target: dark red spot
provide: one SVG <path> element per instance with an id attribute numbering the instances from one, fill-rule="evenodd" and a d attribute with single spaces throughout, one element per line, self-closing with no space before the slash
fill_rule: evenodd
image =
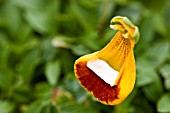
<path id="1" fill-rule="evenodd" d="M 76 72 L 78 76 L 78 78 L 80 82 L 88 91 L 93 92 L 94 96 L 99 100 L 102 101 L 106 101 L 107 104 L 108 102 L 109 101 L 113 101 L 113 100 L 118 98 L 118 96 L 120 89 L 116 86 L 111 87 L 110 85 L 106 83 L 92 71 L 86 66 L 86 63 L 88 62 L 78 62 L 80 63 L 76 64 Z"/>

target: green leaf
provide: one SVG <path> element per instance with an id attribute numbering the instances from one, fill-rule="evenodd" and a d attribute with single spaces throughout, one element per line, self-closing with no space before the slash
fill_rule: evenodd
<path id="1" fill-rule="evenodd" d="M 74 54 L 79 56 L 87 54 L 91 51 L 86 47 L 82 45 L 77 45 L 73 47 L 72 46 L 72 50 Z"/>
<path id="2" fill-rule="evenodd" d="M 7 28 L 9 34 L 14 35 L 15 36 L 18 32 L 17 33 L 18 29 L 21 29 L 19 27 L 22 21 L 21 19 L 21 15 L 19 9 L 13 5 L 12 1 L 8 1 L 8 2 L 5 7 L 4 14 L 5 12 L 4 16 L 5 15 L 4 17 L 6 24 L 5 24 Z M 9 37 L 12 38 L 14 37 Z"/>
<path id="3" fill-rule="evenodd" d="M 151 66 L 158 67 L 160 65 L 168 58 L 170 45 L 169 44 L 169 43 L 164 41 L 162 42 L 157 42 L 150 47 L 146 52 L 145 54 L 148 58 L 149 62 L 153 65 Z"/>
<path id="4" fill-rule="evenodd" d="M 74 65 L 73 67 L 75 60 L 75 55 L 74 57 L 71 53 L 70 55 L 70 51 L 62 49 L 62 51 L 60 55 L 59 55 L 62 66 L 62 71 L 63 69 L 64 74 L 66 74 L 71 71 L 72 72 L 74 68 Z"/>
<path id="5" fill-rule="evenodd" d="M 153 21 L 150 19 L 150 17 L 146 18 L 145 19 L 141 26 L 141 32 L 140 30 L 141 36 L 140 40 L 138 44 L 141 43 L 143 46 L 143 44 L 147 44 L 148 46 L 148 43 L 152 41 L 154 37 L 154 28 L 152 24 L 149 24 Z"/>
<path id="6" fill-rule="evenodd" d="M 170 106 L 169 108 L 170 102 L 170 93 L 167 93 L 163 95 L 159 100 L 157 104 L 157 111 L 160 112 L 170 112 Z"/>
<path id="7" fill-rule="evenodd" d="M 160 72 L 162 76 L 165 80 L 164 81 L 165 88 L 168 90 L 170 90 L 170 64 L 166 64 L 164 65 L 160 68 Z"/>
<path id="8" fill-rule="evenodd" d="M 143 90 L 143 91 L 148 99 L 154 102 L 157 101 L 157 100 L 163 92 L 163 88 L 162 83 L 160 80 L 159 76 L 158 76 L 156 73 L 151 76 L 155 76 L 154 83 L 153 83 L 142 88 Z"/>
<path id="9" fill-rule="evenodd" d="M 45 107 L 49 105 L 49 102 L 44 100 L 45 101 L 38 101 L 32 102 L 30 106 L 28 108 L 26 112 L 27 113 L 42 113 Z"/>
<path id="10" fill-rule="evenodd" d="M 61 109 L 62 112 L 60 113 L 97 113 L 97 109 L 91 108 L 77 104 L 68 104 L 70 105 L 63 106 Z"/>
<path id="11" fill-rule="evenodd" d="M 20 64 L 19 63 L 18 68 L 20 68 L 21 73 L 24 79 L 24 82 L 27 83 L 31 82 L 33 76 L 33 72 L 34 72 L 37 65 L 39 64 L 40 60 L 40 51 L 36 49 L 33 50 L 29 52 L 27 52 L 27 54 L 23 56 L 23 57 Z"/>
<path id="12" fill-rule="evenodd" d="M 166 90 L 170 90 L 170 78 L 169 78 L 165 80 L 164 83 Z"/>
<path id="13" fill-rule="evenodd" d="M 48 62 L 46 65 L 45 72 L 47 80 L 50 85 L 55 86 L 58 82 L 60 75 L 60 67 L 61 69 L 60 65 L 60 61 L 56 60 L 55 62 Z"/>
<path id="14" fill-rule="evenodd" d="M 152 76 L 153 72 L 153 68 L 146 65 L 150 65 L 149 64 L 145 58 L 141 57 L 142 58 L 138 58 L 136 62 L 137 66 L 137 86 L 140 86 L 138 87 L 143 86 L 153 83 L 151 82 L 154 82 L 154 77 Z"/>
<path id="15" fill-rule="evenodd" d="M 156 72 L 156 70 L 154 68 L 147 59 L 143 57 L 144 58 L 141 58 L 137 59 L 137 70 L 139 70 L 139 74 L 144 70 L 146 70 L 144 74 L 145 74 L 151 79 L 153 79 L 151 80 L 153 81 L 148 84 L 147 85 L 145 84 L 144 83 L 146 83 L 146 81 L 143 83 L 142 82 L 141 80 L 141 84 L 139 84 L 138 82 L 138 85 L 144 85 L 142 88 L 142 89 L 144 93 L 148 99 L 154 102 L 158 101 L 157 100 L 163 92 L 163 88 L 161 79 Z M 138 75 L 141 76 L 143 75 Z"/>
<path id="16" fill-rule="evenodd" d="M 0 51 L 1 55 L 0 56 L 0 67 L 6 67 L 10 53 L 10 44 L 7 39 L 7 36 L 4 34 L 0 33 Z"/>
<path id="17" fill-rule="evenodd" d="M 153 17 L 152 18 L 153 22 L 152 20 L 154 28 L 160 33 L 163 35 L 167 34 L 166 33 L 166 25 L 165 27 L 166 21 L 163 16 L 160 12 L 155 12 L 157 13 L 153 13 L 152 15 Z M 155 23 L 156 23 L 156 24 L 155 25 Z"/>
<path id="18" fill-rule="evenodd" d="M 64 81 L 64 85 L 63 83 L 62 87 L 71 93 L 75 98 L 77 102 L 82 103 L 88 98 L 87 91 L 86 91 L 83 89 L 75 78 L 75 76 L 73 72 L 71 73 L 66 73 L 66 77 Z"/>
<path id="19" fill-rule="evenodd" d="M 136 52 L 139 52 L 137 51 L 141 49 L 144 50 L 142 49 L 148 50 L 148 46 L 150 45 L 151 41 L 153 41 L 154 37 L 154 28 L 152 24 L 149 23 L 152 23 L 152 19 L 151 21 L 150 17 L 144 19 L 142 24 L 140 26 L 140 38 L 138 43 L 135 48 Z"/>
<path id="20" fill-rule="evenodd" d="M 165 79 L 166 79 L 170 78 L 170 64 L 166 64 L 164 65 L 160 68 L 160 72 L 161 74 L 164 78 Z"/>
<path id="21" fill-rule="evenodd" d="M 56 92 L 59 94 L 55 96 L 57 97 L 56 98 L 55 103 L 56 105 L 61 107 L 68 103 L 73 102 L 73 98 L 71 94 L 71 93 L 68 92 L 64 90 L 57 89 Z"/>
<path id="22" fill-rule="evenodd" d="M 33 9 L 37 9 L 35 10 L 39 9 L 44 8 L 42 7 L 46 4 L 44 2 L 46 1 L 42 0 L 28 0 L 30 1 L 26 0 L 14 0 L 15 5 L 19 6 L 20 7 L 26 9 L 30 9 L 28 10 Z"/>
<path id="23" fill-rule="evenodd" d="M 126 5 L 127 4 L 129 0 L 113 0 L 117 3 L 116 4 L 122 5 Z"/>
<path id="24" fill-rule="evenodd" d="M 127 18 L 131 18 L 129 19 L 133 21 L 132 22 L 136 24 L 138 22 L 139 22 L 142 10 L 143 10 L 141 4 L 140 4 L 136 2 L 137 3 L 128 3 L 128 6 L 126 7 L 124 7 L 120 9 L 115 13 L 118 15 L 123 15 L 129 17 Z M 132 14 L 129 13 L 130 11 L 131 13 Z M 119 1 L 121 0 L 116 0 Z"/>
<path id="25" fill-rule="evenodd" d="M 11 88 L 13 82 L 14 76 L 14 74 L 12 70 L 8 69 L 2 69 L 2 71 L 0 67 L 0 88 L 1 88 L 5 91 L 9 91 L 9 88 Z"/>
<path id="26" fill-rule="evenodd" d="M 45 12 L 34 11 L 30 11 L 25 14 L 27 15 L 25 15 L 27 20 L 32 27 L 36 30 L 43 33 L 45 32 L 46 34 L 48 31 L 47 25 L 48 21 L 47 23 L 47 16 L 43 13 Z"/>
<path id="27" fill-rule="evenodd" d="M 139 85 L 139 87 L 147 85 L 153 82 L 155 80 L 151 78 L 153 77 L 149 76 L 147 76 L 151 74 L 151 72 L 147 71 L 142 71 L 144 72 L 139 72 L 137 75 L 137 83 L 136 83 L 138 87 Z"/>
<path id="28" fill-rule="evenodd" d="M 25 103 L 30 101 L 31 97 L 33 96 L 31 91 L 29 87 L 24 84 L 20 84 L 23 86 L 17 87 L 16 86 L 16 85 L 12 87 L 14 89 L 15 87 L 15 91 L 12 92 L 10 96 L 12 95 L 12 99 L 16 101 L 14 102 L 21 103 L 25 102 Z"/>
<path id="29" fill-rule="evenodd" d="M 0 113 L 11 113 L 14 107 L 12 104 L 6 101 L 1 101 L 0 99 Z"/>
<path id="30" fill-rule="evenodd" d="M 19 28 L 17 32 L 21 32 L 17 34 L 16 35 L 18 39 L 18 41 L 23 42 L 26 40 L 31 32 L 31 30 L 30 26 L 26 25 L 28 24 L 23 23 L 19 26 L 20 30 Z M 29 38 L 30 38 L 30 37 L 29 36 Z"/>
<path id="31" fill-rule="evenodd" d="M 130 107 L 131 106 L 132 107 L 133 105 L 133 111 L 131 111 L 127 112 L 129 111 L 123 112 L 120 113 L 137 113 L 135 112 L 140 113 L 155 113 L 154 110 L 153 108 L 152 110 L 152 104 L 150 104 L 150 102 L 146 99 L 147 98 L 141 95 L 141 93 L 142 93 L 139 89 L 137 94 L 131 103 Z M 140 98 L 135 98 L 139 96 L 140 96 Z M 122 109 L 124 109 L 123 107 Z"/>
<path id="32" fill-rule="evenodd" d="M 142 89 L 144 93 L 148 99 L 154 102 L 158 101 L 157 100 L 163 92 L 163 88 L 161 79 L 154 71 L 151 76 L 154 76 L 154 82 L 151 84 L 147 85 L 143 87 L 142 88 Z"/>
<path id="33" fill-rule="evenodd" d="M 60 113 L 56 107 L 52 104 L 51 104 L 44 106 L 44 107 L 41 111 L 41 113 Z"/>
<path id="34" fill-rule="evenodd" d="M 42 100 L 45 99 L 49 99 L 51 97 L 52 93 L 52 89 L 50 85 L 46 82 L 42 82 L 37 84 L 36 83 L 35 92 L 35 97 L 39 99 L 39 100 L 42 99 Z"/>
<path id="35" fill-rule="evenodd" d="M 83 10 L 84 9 L 80 9 L 82 8 L 75 2 L 71 2 L 70 10 L 71 8 L 70 12 L 71 10 L 71 12 L 74 17 L 74 18 L 86 32 L 91 31 L 92 28 L 91 28 L 89 23 L 86 19 L 85 15 L 82 14 Z"/>
<path id="36" fill-rule="evenodd" d="M 55 32 L 55 12 L 56 8 L 54 4 L 55 4 L 54 0 L 53 2 L 46 2 L 48 3 L 44 2 L 44 3 L 46 7 L 42 7 L 41 9 L 37 10 L 27 10 L 24 16 L 25 16 L 25 17 L 27 21 L 33 29 L 42 34 L 53 33 L 55 34 L 56 30 Z"/>
<path id="37" fill-rule="evenodd" d="M 52 43 L 51 39 L 45 39 L 41 41 L 41 45 L 42 55 L 41 56 L 42 60 L 47 61 L 48 61 L 55 58 L 57 53 L 58 51 L 59 53 L 59 49 L 57 49 L 53 47 L 52 48 Z"/>

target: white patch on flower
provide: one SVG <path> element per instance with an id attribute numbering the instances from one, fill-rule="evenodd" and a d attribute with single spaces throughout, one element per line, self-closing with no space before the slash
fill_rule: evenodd
<path id="1" fill-rule="evenodd" d="M 115 70 L 111 67 L 104 61 L 99 59 L 95 59 L 97 60 L 92 60 L 87 62 L 87 67 L 90 69 L 97 75 L 102 79 L 108 84 L 111 86 L 114 86 L 117 78 L 119 74 L 119 72 Z"/>

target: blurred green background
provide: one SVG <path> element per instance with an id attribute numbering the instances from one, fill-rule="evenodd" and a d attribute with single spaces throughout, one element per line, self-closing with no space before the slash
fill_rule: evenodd
<path id="1" fill-rule="evenodd" d="M 0 0 L 0 113 L 154 113 L 158 112 L 165 113 L 170 113 L 170 30 L 170 0 L 86 0 Z M 107 106 L 99 103 L 88 93 L 81 87 L 75 78 L 73 70 L 74 61 L 81 56 L 101 49 L 109 42 L 116 32 L 109 28 L 111 18 L 117 15 L 127 16 L 133 23 L 139 27 L 141 35 L 140 39 L 134 50 L 137 69 L 137 78 L 134 90 L 124 102 L 116 106 Z"/>

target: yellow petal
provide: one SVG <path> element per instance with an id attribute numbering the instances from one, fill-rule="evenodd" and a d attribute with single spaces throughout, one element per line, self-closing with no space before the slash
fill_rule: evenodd
<path id="1" fill-rule="evenodd" d="M 107 62 L 111 67 L 118 71 L 120 71 L 120 70 L 123 65 L 123 63 L 124 63 L 127 56 L 130 50 L 133 49 L 134 43 L 135 42 L 132 42 L 128 39 L 122 37 L 122 33 L 120 31 L 118 32 L 117 32 L 115 36 L 113 38 L 109 43 L 108 45 L 107 45 L 100 51 L 99 52 L 97 55 L 98 58 L 103 60 Z"/>
<path id="2" fill-rule="evenodd" d="M 123 100 L 127 98 L 127 97 L 131 92 L 133 90 L 136 78 L 136 69 L 135 62 L 134 58 L 133 51 L 130 51 L 127 57 L 127 59 L 124 64 L 124 65 L 121 70 L 120 73 L 120 77 L 118 87 L 120 90 L 119 94 L 118 95 L 118 99 L 116 99 L 113 101 L 109 101 L 109 103 L 107 104 L 111 105 L 115 105 L 120 104 Z"/>
<path id="3" fill-rule="evenodd" d="M 104 104 L 111 105 L 115 105 L 120 103 L 130 94 L 134 87 L 136 76 L 136 69 L 134 57 L 133 50 L 135 43 L 137 43 L 139 37 L 139 33 L 137 27 L 132 24 L 129 20 L 125 19 L 125 17 L 116 17 L 111 20 L 112 28 L 115 29 L 119 30 L 110 42 L 101 50 L 97 52 L 86 55 L 81 57 L 77 60 L 76 61 L 74 66 L 75 74 L 76 77 L 81 85 L 88 91 L 98 99 L 98 101 Z M 113 79 L 113 84 L 108 81 L 107 80 L 109 79 Z M 96 63 L 91 65 L 91 62 L 95 62 Z M 111 76 L 113 75 L 109 72 L 112 72 L 114 77 Z M 118 76 L 116 75 L 117 73 L 118 71 Z M 91 66 L 95 66 L 96 67 L 91 67 Z M 90 66 L 86 65 L 90 64 Z M 100 62 L 97 61 L 102 61 Z M 105 74 L 103 75 L 100 74 Z"/>

